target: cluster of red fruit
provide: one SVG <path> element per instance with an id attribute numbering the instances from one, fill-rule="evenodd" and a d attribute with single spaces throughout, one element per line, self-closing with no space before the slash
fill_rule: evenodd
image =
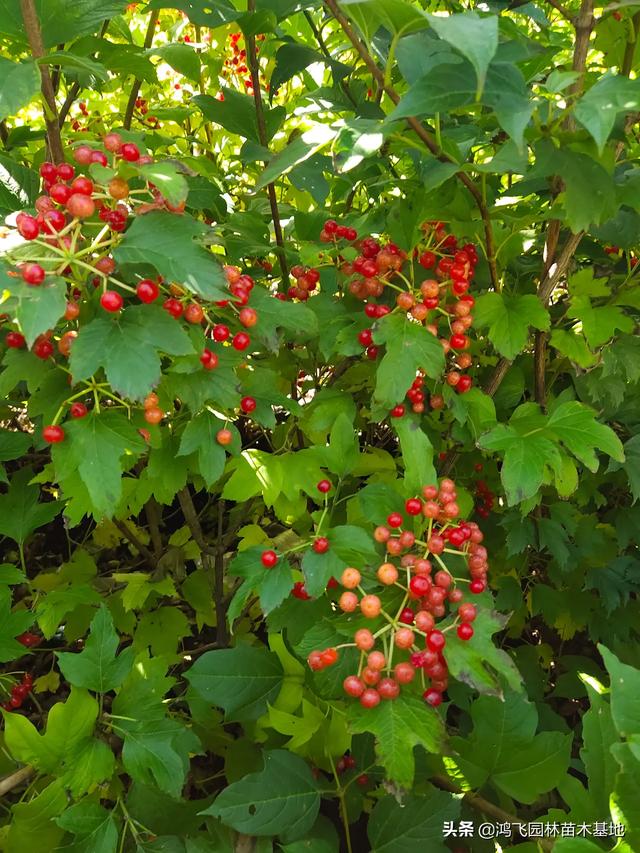
<path id="1" fill-rule="evenodd" d="M 475 506 L 475 511 L 481 518 L 486 519 L 493 508 L 495 499 L 495 495 L 484 480 L 477 480 L 475 496 L 476 497 Z"/>
<path id="2" fill-rule="evenodd" d="M 21 682 L 14 684 L 11 689 L 10 699 L 0 704 L 0 707 L 7 711 L 14 711 L 21 707 L 25 699 L 31 691 L 33 686 L 33 678 L 30 673 L 25 673 L 22 678 Z"/>
<path id="3" fill-rule="evenodd" d="M 222 78 L 241 85 L 246 89 L 247 94 L 254 95 L 253 83 L 248 63 L 246 47 L 242 47 L 243 35 L 240 31 L 229 35 L 227 53 L 221 73 Z M 268 93 L 269 86 L 260 70 L 260 83 Z M 260 34 L 255 37 L 257 42 L 265 40 L 264 34 Z M 217 99 L 223 101 L 225 96 L 218 92 Z M 259 53 L 260 45 L 256 43 L 256 53 Z"/>
<path id="4" fill-rule="evenodd" d="M 309 298 L 309 294 L 316 289 L 320 279 L 320 274 L 317 269 L 305 267 L 301 265 L 294 265 L 290 271 L 290 275 L 295 279 L 296 284 L 288 288 L 286 295 L 281 293 L 277 293 L 277 297 L 282 300 L 289 299 L 297 299 L 301 301 L 305 301 Z"/>
<path id="5" fill-rule="evenodd" d="M 448 682 L 448 668 L 444 652 L 447 632 L 455 630 L 460 641 L 468 641 L 474 636 L 473 622 L 478 614 L 475 605 L 464 601 L 463 584 L 475 595 L 486 589 L 488 566 L 486 548 L 482 545 L 483 535 L 476 522 L 459 521 L 459 510 L 454 481 L 444 478 L 439 485 L 424 486 L 421 497 L 407 499 L 403 512 L 394 512 L 374 532 L 375 541 L 385 545 L 388 557 L 376 570 L 376 579 L 383 588 L 395 592 L 399 586 L 404 594 L 399 606 L 394 605 L 394 612 L 387 612 L 380 594 L 366 591 L 363 585 L 370 586 L 362 571 L 354 567 L 345 568 L 339 581 L 344 588 L 337 605 L 345 613 L 359 612 L 367 618 L 378 621 L 373 630 L 361 628 L 355 632 L 354 641 L 339 647 L 312 651 L 308 658 L 309 666 L 316 671 L 332 665 L 338 660 L 339 648 L 354 646 L 362 652 L 358 672 L 345 678 L 343 687 L 348 695 L 358 698 L 364 707 L 373 708 L 383 699 L 395 699 L 403 686 L 421 677 L 424 700 L 433 707 L 441 704 Z M 444 554 L 463 558 L 466 563 L 469 577 L 453 577 L 445 561 Z M 405 658 L 393 664 L 394 655 L 404 654 Z M 447 621 L 441 629 L 436 627 L 437 619 Z M 412 529 L 405 523 L 406 517 L 413 520 Z"/>

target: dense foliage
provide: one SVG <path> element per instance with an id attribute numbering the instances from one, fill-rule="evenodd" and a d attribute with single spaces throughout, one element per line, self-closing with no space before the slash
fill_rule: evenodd
<path id="1" fill-rule="evenodd" d="M 161 0 L 127 5 L 120 0 L 0 0 L 0 183 L 2 308 L 0 347 L 0 651 L 2 850 L 77 853 L 248 851 L 557 851 L 640 851 L 640 648 L 638 642 L 640 442 L 637 250 L 640 245 L 638 37 L 640 14 L 632 0 L 594 7 L 594 0 L 463 4 L 410 0 Z"/>

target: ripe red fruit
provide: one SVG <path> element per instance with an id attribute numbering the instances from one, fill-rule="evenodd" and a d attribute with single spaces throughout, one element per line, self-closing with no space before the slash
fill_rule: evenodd
<path id="1" fill-rule="evenodd" d="M 390 416 L 394 418 L 398 418 L 402 417 L 405 413 L 405 405 L 399 404 L 392 408 L 390 412 Z"/>
<path id="2" fill-rule="evenodd" d="M 63 212 L 53 209 L 45 211 L 42 219 L 44 226 L 43 230 L 48 234 L 62 230 L 66 223 L 66 218 Z"/>
<path id="3" fill-rule="evenodd" d="M 267 550 L 262 553 L 261 558 L 262 565 L 266 568 L 271 568 L 276 565 L 278 560 L 278 556 L 275 551 L 271 550 Z"/>
<path id="4" fill-rule="evenodd" d="M 437 707 L 441 704 L 443 700 L 442 693 L 432 688 L 428 688 L 423 694 L 423 698 L 427 704 L 433 707 Z"/>
<path id="5" fill-rule="evenodd" d="M 201 323 L 204 317 L 204 312 L 201 306 L 197 303 L 194 302 L 187 305 L 184 314 L 185 319 L 190 323 L 195 324 Z"/>
<path id="6" fill-rule="evenodd" d="M 74 149 L 73 155 L 74 159 L 78 164 L 83 165 L 87 165 L 91 162 L 91 158 L 93 153 L 92 149 L 87 145 L 81 145 Z"/>
<path id="7" fill-rule="evenodd" d="M 351 675 L 346 677 L 343 682 L 343 688 L 347 695 L 357 698 L 361 697 L 365 691 L 365 685 L 359 677 L 355 675 Z"/>
<path id="8" fill-rule="evenodd" d="M 139 299 L 146 304 L 150 304 L 158 298 L 160 292 L 158 284 L 150 279 L 142 279 L 138 284 L 136 288 L 136 292 Z"/>
<path id="9" fill-rule="evenodd" d="M 5 342 L 8 347 L 18 349 L 24 347 L 26 343 L 24 336 L 18 332 L 12 331 L 8 332 L 5 338 Z"/>
<path id="10" fill-rule="evenodd" d="M 303 581 L 296 581 L 291 591 L 291 595 L 296 598 L 300 600 L 310 600 L 311 596 L 307 592 Z"/>
<path id="11" fill-rule="evenodd" d="M 412 498 L 405 501 L 405 511 L 410 515 L 419 515 L 422 510 L 422 502 L 418 499 Z"/>
<path id="12" fill-rule="evenodd" d="M 49 181 L 53 181 L 57 176 L 57 170 L 56 166 L 52 163 L 48 162 L 44 162 L 40 167 L 39 171 L 40 175 L 44 180 Z"/>
<path id="13" fill-rule="evenodd" d="M 320 651 L 313 651 L 308 655 L 307 661 L 311 669 L 315 671 L 320 671 L 323 667 L 322 657 Z"/>
<path id="14" fill-rule="evenodd" d="M 406 684 L 411 682 L 415 676 L 415 668 L 410 662 L 402 662 L 395 665 L 394 673 L 396 680 L 401 684 Z"/>
<path id="15" fill-rule="evenodd" d="M 338 654 L 335 648 L 328 648 L 321 652 L 321 659 L 324 666 L 331 666 L 336 662 L 338 658 Z"/>
<path id="16" fill-rule="evenodd" d="M 41 337 L 34 342 L 33 351 L 34 355 L 42 360 L 46 360 L 53 354 L 54 348 L 50 340 L 44 337 Z"/>
<path id="17" fill-rule="evenodd" d="M 474 621 L 477 615 L 477 610 L 474 604 L 468 603 L 464 603 L 459 606 L 458 610 L 458 614 L 461 620 L 466 623 L 469 623 Z"/>
<path id="18" fill-rule="evenodd" d="M 27 214 L 22 214 L 17 221 L 17 227 L 18 231 L 22 237 L 28 240 L 32 240 L 36 238 L 40 232 L 40 226 L 35 218 Z"/>
<path id="19" fill-rule="evenodd" d="M 312 547 L 314 551 L 319 554 L 323 554 L 327 552 L 329 548 L 329 540 L 325 537 L 319 537 L 314 540 Z"/>
<path id="20" fill-rule="evenodd" d="M 324 494 L 328 493 L 331 489 L 331 482 L 328 480 L 322 480 L 317 483 L 317 487 L 318 491 Z"/>
<path id="21" fill-rule="evenodd" d="M 212 336 L 215 341 L 219 342 L 223 342 L 227 340 L 230 334 L 229 328 L 225 325 L 221 324 L 217 324 L 213 326 L 212 332 Z"/>
<path id="22" fill-rule="evenodd" d="M 466 641 L 470 640 L 473 636 L 474 630 L 471 624 L 462 622 L 457 629 L 457 635 L 462 641 Z"/>
<path id="23" fill-rule="evenodd" d="M 140 158 L 140 152 L 136 144 L 130 143 L 124 143 L 121 148 L 120 153 L 123 159 L 129 162 L 137 162 Z"/>
<path id="24" fill-rule="evenodd" d="M 238 351 L 243 351 L 247 349 L 250 344 L 250 337 L 246 333 L 240 332 L 234 336 L 232 340 L 232 347 Z"/>
<path id="25" fill-rule="evenodd" d="M 27 263 L 22 269 L 22 277 L 25 282 L 30 285 L 39 285 L 44 281 L 46 273 L 44 269 L 37 263 Z"/>
<path id="26" fill-rule="evenodd" d="M 49 190 L 50 197 L 58 204 L 65 204 L 73 192 L 70 187 L 63 183 L 54 183 Z"/>
<path id="27" fill-rule="evenodd" d="M 218 364 L 218 356 L 209 349 L 205 348 L 202 353 L 199 359 L 205 369 L 212 370 L 216 368 Z"/>
<path id="28" fill-rule="evenodd" d="M 419 598 L 427 594 L 432 585 L 429 578 L 423 575 L 414 575 L 409 582 L 409 588 L 412 594 L 417 598 Z"/>
<path id="29" fill-rule="evenodd" d="M 443 633 L 438 630 L 432 630 L 426 639 L 426 646 L 432 651 L 440 653 L 446 644 L 446 639 Z"/>
<path id="30" fill-rule="evenodd" d="M 122 138 L 119 133 L 112 132 L 107 134 L 103 137 L 103 143 L 105 148 L 109 151 L 113 153 L 118 153 L 122 146 Z"/>
<path id="31" fill-rule="evenodd" d="M 240 408 L 246 415 L 254 411 L 256 407 L 256 401 L 253 397 L 248 396 L 241 398 L 240 404 Z"/>
<path id="32" fill-rule="evenodd" d="M 358 333 L 358 341 L 362 346 L 367 347 L 372 344 L 372 329 L 365 329 Z"/>
<path id="33" fill-rule="evenodd" d="M 49 443 L 59 443 L 64 440 L 65 434 L 62 427 L 55 425 L 51 425 L 44 428 L 42 434 L 44 440 Z"/>
<path id="34" fill-rule="evenodd" d="M 360 695 L 360 702 L 363 707 L 370 709 L 375 707 L 381 702 L 381 697 L 377 690 L 373 688 L 368 688 Z"/>
<path id="35" fill-rule="evenodd" d="M 216 440 L 220 445 L 224 446 L 228 446 L 232 442 L 233 436 L 230 430 L 226 429 L 222 429 L 217 432 L 216 436 Z"/>
<path id="36" fill-rule="evenodd" d="M 485 590 L 486 586 L 483 580 L 473 580 L 469 586 L 470 592 L 473 594 L 480 594 Z"/>
<path id="37" fill-rule="evenodd" d="M 88 412 L 87 406 L 80 402 L 74 402 L 70 407 L 70 414 L 72 418 L 78 419 L 82 418 L 86 416 Z"/>
<path id="38" fill-rule="evenodd" d="M 390 514 L 387 518 L 387 524 L 392 528 L 397 528 L 401 527 L 403 522 L 403 516 L 399 513 L 395 512 Z"/>
<path id="39" fill-rule="evenodd" d="M 175 298 L 170 297 L 165 300 L 163 304 L 163 308 L 173 317 L 177 319 L 181 317 L 184 309 L 181 303 Z"/>
<path id="40" fill-rule="evenodd" d="M 377 358 L 379 350 L 378 347 L 372 345 L 372 346 L 367 347 L 366 354 L 367 358 L 371 360 L 375 360 Z"/>
<path id="41" fill-rule="evenodd" d="M 392 700 L 398 697 L 400 690 L 398 682 L 392 678 L 383 678 L 377 686 L 378 692 L 382 699 L 387 699 Z"/>
<path id="42" fill-rule="evenodd" d="M 255 310 L 251 308 L 242 308 L 239 314 L 239 321 L 245 328 L 249 328 L 255 326 L 258 320 L 258 316 Z"/>
<path id="43" fill-rule="evenodd" d="M 84 176 L 79 176 L 72 182 L 71 187 L 72 192 L 84 195 L 91 196 L 94 190 L 94 185 L 92 180 Z"/>
<path id="44" fill-rule="evenodd" d="M 471 377 L 463 373 L 460 377 L 458 382 L 456 386 L 456 390 L 460 393 L 465 393 L 469 391 L 472 387 L 473 381 Z"/>
<path id="45" fill-rule="evenodd" d="M 123 305 L 123 299 L 121 295 L 115 291 L 106 290 L 102 295 L 100 299 L 100 303 L 104 310 L 114 313 L 120 311 Z"/>
<path id="46" fill-rule="evenodd" d="M 83 219 L 91 217 L 95 211 L 95 204 L 93 200 L 90 196 L 79 193 L 75 193 L 69 197 L 66 203 L 66 207 L 70 214 L 75 218 Z"/>

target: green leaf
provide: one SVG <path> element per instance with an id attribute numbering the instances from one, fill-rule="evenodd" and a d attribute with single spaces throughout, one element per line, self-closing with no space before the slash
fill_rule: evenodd
<path id="1" fill-rule="evenodd" d="M 558 329 L 554 329 L 551 333 L 550 344 L 562 354 L 583 368 L 591 367 L 596 362 L 596 356 L 592 353 L 583 337 L 579 334 Z"/>
<path id="2" fill-rule="evenodd" d="M 10 286 L 11 295 L 18 300 L 16 308 L 16 318 L 27 341 L 27 345 L 31 347 L 38 336 L 48 330 L 54 328 L 59 319 L 63 316 L 66 308 L 66 283 L 63 278 L 48 276 L 40 287 L 30 286 L 18 280 Z"/>
<path id="3" fill-rule="evenodd" d="M 635 435 L 625 443 L 623 450 L 625 457 L 624 467 L 629 481 L 629 485 L 634 504 L 640 497 L 640 436 Z"/>
<path id="4" fill-rule="evenodd" d="M 444 735 L 444 726 L 441 718 L 437 712 L 415 697 L 401 693 L 399 698 L 390 702 L 383 702 L 373 709 L 365 709 L 358 704 L 351 705 L 347 713 L 349 730 L 354 733 L 372 732 L 376 739 L 376 755 L 383 766 L 389 779 L 404 787 L 410 788 L 413 784 L 415 771 L 414 747 L 420 745 L 428 752 L 439 753 Z"/>
<path id="5" fill-rule="evenodd" d="M 471 787 L 478 788 L 489 780 L 507 795 L 523 803 L 533 803 L 540 795 L 555 788 L 566 773 L 569 765 L 573 736 L 556 731 L 535 734 L 537 726 L 537 713 L 534 706 L 523 696 L 507 692 L 503 700 L 489 696 L 482 696 L 470 706 L 475 729 L 467 738 L 453 737 L 451 743 L 461 756 L 455 762 Z"/>
<path id="6" fill-rule="evenodd" d="M 75 836 L 73 848 L 74 853 L 113 853 L 117 848 L 119 836 L 119 828 L 113 812 L 109 811 L 96 803 L 83 800 L 68 808 L 54 821 L 59 827 Z"/>
<path id="7" fill-rule="evenodd" d="M 39 602 L 36 614 L 37 621 L 46 639 L 50 639 L 55 633 L 61 624 L 65 616 L 71 614 L 80 607 L 87 605 L 99 605 L 101 599 L 99 593 L 87 584 L 76 582 L 52 590 Z"/>
<path id="8" fill-rule="evenodd" d="M 38 195 L 39 183 L 39 177 L 36 171 L 20 163 L 6 155 L 0 153 L 0 215 L 5 216 L 19 209 L 31 206 Z"/>
<path id="9" fill-rule="evenodd" d="M 82 687 L 102 694 L 120 686 L 124 680 L 133 663 L 133 649 L 129 647 L 125 649 L 117 656 L 116 652 L 119 644 L 118 636 L 114 629 L 111 615 L 107 607 L 103 604 L 92 621 L 89 634 L 82 653 L 58 653 L 59 668 L 67 681 L 74 686 Z"/>
<path id="10" fill-rule="evenodd" d="M 198 83 L 200 78 L 200 57 L 192 47 L 187 44 L 181 43 L 174 43 L 152 48 L 147 53 L 159 56 L 174 69 L 194 82 Z"/>
<path id="11" fill-rule="evenodd" d="M 394 421 L 394 427 L 399 439 L 405 468 L 404 479 L 408 493 L 414 494 L 419 493 L 424 485 L 437 482 L 437 477 L 433 461 L 434 456 L 433 447 L 427 435 L 420 427 L 420 418 L 416 417 L 405 416 Z"/>
<path id="12" fill-rule="evenodd" d="M 583 679 L 589 696 L 589 710 L 582 716 L 582 732 L 583 746 L 580 752 L 580 756 L 585 766 L 589 782 L 589 792 L 599 813 L 605 815 L 609 812 L 609 797 L 614 788 L 618 767 L 611 753 L 611 747 L 620 740 L 613 723 L 611 709 L 608 702 L 594 687 L 589 680 Z"/>
<path id="13" fill-rule="evenodd" d="M 331 546 L 328 551 L 323 554 L 318 554 L 311 549 L 306 551 L 301 562 L 301 568 L 304 575 L 306 592 L 313 597 L 320 595 L 325 589 L 330 578 L 339 576 L 348 563 L 339 557 Z"/>
<path id="14" fill-rule="evenodd" d="M 227 719 L 240 721 L 257 719 L 267 708 L 268 703 L 274 700 L 280 688 L 283 676 L 282 668 L 277 656 L 261 647 L 239 646 L 232 649 L 225 649 L 208 652 L 201 656 L 185 675 L 195 691 L 204 699 L 223 708 Z"/>
<path id="15" fill-rule="evenodd" d="M 9 850 L 32 849 L 44 849 L 53 850 L 57 848 L 63 834 L 62 830 L 52 821 L 68 806 L 68 796 L 64 789 L 63 781 L 57 778 L 30 800 L 17 803 L 12 807 L 12 816 L 7 839 L 7 846 Z"/>
<path id="16" fill-rule="evenodd" d="M 279 330 L 284 330 L 294 338 L 304 340 L 315 336 L 318 331 L 317 317 L 311 309 L 302 303 L 285 302 L 278 300 L 263 287 L 255 287 L 251 294 L 251 304 L 258 313 L 258 321 L 252 330 L 252 335 L 267 346 L 273 351 L 277 350 L 280 340 Z"/>
<path id="17" fill-rule="evenodd" d="M 138 171 L 146 180 L 154 184 L 168 202 L 174 206 L 178 206 L 187 199 L 189 188 L 186 178 L 180 172 L 174 163 L 167 161 L 157 161 L 152 163 L 139 166 Z"/>
<path id="18" fill-rule="evenodd" d="M 443 841 L 443 825 L 458 818 L 460 814 L 460 801 L 447 792 L 429 786 L 425 795 L 410 795 L 403 798 L 401 803 L 394 797 L 390 795 L 385 796 L 376 803 L 368 821 L 367 832 L 373 853 L 415 853 L 416 849 L 424 849 L 432 853 L 446 853 L 450 849 Z"/>
<path id="19" fill-rule="evenodd" d="M 598 650 L 602 656 L 611 680 L 610 687 L 610 703 L 613 722 L 620 737 L 628 739 L 640 733 L 640 708 L 636 699 L 640 685 L 640 670 L 632 666 L 621 662 L 618 657 L 603 645 L 599 643 Z"/>
<path id="20" fill-rule="evenodd" d="M 482 449 L 503 451 L 504 457 L 501 473 L 501 480 L 505 489 L 509 507 L 535 496 L 544 480 L 549 467 L 559 472 L 561 464 L 561 457 L 557 447 L 551 440 L 539 434 L 521 435 L 511 426 L 500 424 L 480 438 L 478 444 Z"/>
<path id="21" fill-rule="evenodd" d="M 41 81 L 40 74 L 37 64 L 33 61 L 29 60 L 17 63 L 0 56 L 0 78 L 2 82 L 0 89 L 0 121 L 13 116 L 33 99 L 40 89 Z"/>
<path id="22" fill-rule="evenodd" d="M 617 207 L 614 183 L 605 168 L 589 156 L 568 150 L 554 151 L 553 173 L 562 175 L 565 184 L 564 203 L 568 223 L 574 233 L 588 229 L 592 224 L 597 225 L 604 223 L 615 215 Z"/>
<path id="23" fill-rule="evenodd" d="M 193 24 L 213 28 L 225 25 L 236 20 L 242 13 L 236 10 L 234 6 L 227 0 L 152 0 L 148 5 L 148 9 L 158 9 L 169 8 L 181 10 Z"/>
<path id="24" fill-rule="evenodd" d="M 177 455 L 183 456 L 198 452 L 198 468 L 208 488 L 218 481 L 224 471 L 226 456 L 225 449 L 216 441 L 216 433 L 224 427 L 224 422 L 206 410 L 189 420 L 181 438 L 180 445 Z"/>
<path id="25" fill-rule="evenodd" d="M 404 0 L 343 0 L 343 5 L 348 15 L 355 20 L 361 30 L 370 37 L 374 35 L 377 29 L 381 26 L 393 34 L 400 35 L 422 29 L 427 25 L 427 17 L 423 12 Z"/>
<path id="26" fill-rule="evenodd" d="M 48 712 L 46 731 L 42 736 L 24 715 L 10 713 L 5 715 L 5 740 L 7 748 L 15 759 L 32 765 L 40 772 L 57 776 L 75 799 L 96 788 L 98 784 L 111 779 L 115 765 L 115 758 L 107 744 L 93 737 L 99 710 L 97 701 L 86 691 L 72 687 L 70 695 L 64 703 L 58 702 Z"/>
<path id="27" fill-rule="evenodd" d="M 624 462 L 624 451 L 621 441 L 610 427 L 597 421 L 593 410 L 578 401 L 570 401 L 557 407 L 549 416 L 547 433 L 560 442 L 591 471 L 598 471 L 598 459 L 594 450 L 600 450 L 619 462 Z"/>
<path id="28" fill-rule="evenodd" d="M 329 445 L 326 452 L 327 464 L 328 469 L 342 478 L 353 471 L 359 455 L 359 448 L 357 436 L 352 420 L 342 411 L 338 416 L 331 430 Z"/>
<path id="29" fill-rule="evenodd" d="M 528 331 L 530 326 L 540 330 L 549 329 L 549 314 L 535 295 L 512 296 L 492 291 L 477 298 L 474 310 L 474 322 L 479 328 L 488 327 L 489 338 L 499 353 L 511 360 L 524 349 L 528 338 Z"/>
<path id="30" fill-rule="evenodd" d="M 104 20 L 114 19 L 125 11 L 126 5 L 125 0 L 79 0 L 71 5 L 64 0 L 36 0 L 35 5 L 42 31 L 44 46 L 48 48 L 67 42 L 78 37 L 98 30 Z M 18 0 L 0 0 L 0 32 L 26 44 L 27 40 Z"/>
<path id="31" fill-rule="evenodd" d="M 220 818 L 223 823 L 242 833 L 250 835 L 267 836 L 278 834 L 284 841 L 293 840 L 304 835 L 315 822 L 320 807 L 320 795 L 308 765 L 299 757 L 283 750 L 270 750 L 263 753 L 264 766 L 262 770 L 248 775 L 227 787 L 219 794 L 214 803 L 201 813 Z"/>
<path id="32" fill-rule="evenodd" d="M 70 366 L 75 382 L 89 378 L 102 367 L 114 391 L 130 399 L 141 400 L 158 384 L 161 376 L 161 365 L 160 352 L 176 355 L 188 355 L 194 351 L 188 336 L 177 322 L 158 306 L 140 305 L 128 307 L 115 318 L 98 317 L 82 328 L 71 349 Z"/>
<path id="33" fill-rule="evenodd" d="M 232 133 L 261 145 L 258 130 L 254 100 L 252 96 L 240 93 L 228 87 L 223 87 L 224 100 L 219 100 L 209 95 L 195 95 L 191 101 L 201 110 L 206 119 Z M 264 110 L 267 136 L 268 143 L 278 129 L 285 117 L 286 112 L 283 107 L 277 107 L 271 110 Z"/>
<path id="34" fill-rule="evenodd" d="M 62 483 L 77 473 L 85 486 L 90 500 L 85 511 L 90 511 L 98 521 L 106 517 L 112 517 L 122 496 L 122 474 L 121 461 L 124 456 L 137 455 L 145 448 L 143 440 L 129 420 L 117 410 L 103 410 L 99 413 L 94 410 L 83 419 L 71 421 L 65 424 L 65 440 L 53 448 L 52 455 L 56 473 Z"/>
<path id="35" fill-rule="evenodd" d="M 386 343 L 386 352 L 377 369 L 375 397 L 379 405 L 391 408 L 404 398 L 415 377 L 418 368 L 422 369 L 430 378 L 438 378 L 444 369 L 444 355 L 442 347 L 437 338 L 420 324 L 409 320 L 401 314 L 392 313 L 383 318 L 374 330 L 373 339 L 378 344 Z"/>
<path id="36" fill-rule="evenodd" d="M 38 485 L 28 485 L 34 473 L 29 468 L 22 468 L 12 477 L 8 491 L 0 496 L 0 534 L 10 537 L 20 545 L 38 528 L 50 522 L 61 510 L 61 502 L 53 501 L 42 503 L 38 502 L 41 492 Z"/>
<path id="37" fill-rule="evenodd" d="M 273 156 L 262 173 L 255 187 L 256 191 L 263 189 L 278 178 L 288 173 L 295 167 L 304 162 L 320 151 L 334 139 L 336 132 L 328 126 L 319 124 L 297 137 L 283 149 Z"/>
<path id="38" fill-rule="evenodd" d="M 448 665 L 451 675 L 481 693 L 502 696 L 499 677 L 503 677 L 513 690 L 521 689 L 522 680 L 517 668 L 508 653 L 497 647 L 491 636 L 504 628 L 508 620 L 504 615 L 481 608 L 473 624 L 474 634 L 472 641 L 462 641 L 452 632 L 448 635 L 447 644 L 443 653 Z"/>
<path id="39" fill-rule="evenodd" d="M 106 81 L 108 78 L 107 70 L 103 64 L 92 59 L 86 56 L 77 55 L 67 51 L 54 51 L 44 56 L 37 61 L 39 65 L 45 64 L 59 66 L 63 68 L 68 67 L 72 69 L 76 69 L 90 75 L 98 81 Z"/>
<path id="40" fill-rule="evenodd" d="M 33 614 L 27 610 L 11 611 L 11 593 L 7 586 L 0 587 L 0 662 L 12 661 L 17 659 L 25 653 L 25 647 L 14 638 L 18 636 L 31 627 L 33 623 Z"/>
<path id="41" fill-rule="evenodd" d="M 612 306 L 593 307 L 587 296 L 574 296 L 571 300 L 571 306 L 567 315 L 578 320 L 582 323 L 582 330 L 590 347 L 595 349 L 601 346 L 614 336 L 616 329 L 629 334 L 634 328 L 634 322 L 631 317 L 626 316 L 620 307 Z"/>
<path id="42" fill-rule="evenodd" d="M 479 99 L 483 89 L 488 67 L 496 52 L 498 45 L 498 15 L 482 16 L 473 11 L 456 14 L 450 14 L 446 16 L 428 15 L 429 22 L 439 37 L 461 52 L 471 63 L 476 71 L 477 79 L 477 98 Z"/>
<path id="43" fill-rule="evenodd" d="M 151 265 L 168 281 L 176 281 L 189 291 L 206 299 L 221 300 L 228 296 L 225 278 L 219 263 L 211 253 L 205 250 L 198 241 L 208 231 L 204 224 L 196 221 L 186 214 L 176 215 L 165 212 L 153 212 L 136 217 L 113 254 L 118 263 Z"/>
<path id="44" fill-rule="evenodd" d="M 610 73 L 598 78 L 595 83 L 578 101 L 574 107 L 574 116 L 581 123 L 594 139 L 601 154 L 613 127 L 619 113 L 632 113 L 637 111 L 640 106 L 640 80 L 631 80 L 624 76 L 614 76 Z"/>

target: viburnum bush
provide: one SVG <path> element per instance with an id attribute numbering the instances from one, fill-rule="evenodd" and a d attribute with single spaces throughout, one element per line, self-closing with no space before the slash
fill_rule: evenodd
<path id="1" fill-rule="evenodd" d="M 638 641 L 640 448 L 638 442 L 640 201 L 637 193 L 640 13 L 620 2 L 596 7 L 592 0 L 459 6 L 403 0 L 150 2 L 5 0 L 0 17 L 0 578 L 1 850 L 106 853 L 230 851 L 432 853 L 640 851 L 640 648 Z"/>

